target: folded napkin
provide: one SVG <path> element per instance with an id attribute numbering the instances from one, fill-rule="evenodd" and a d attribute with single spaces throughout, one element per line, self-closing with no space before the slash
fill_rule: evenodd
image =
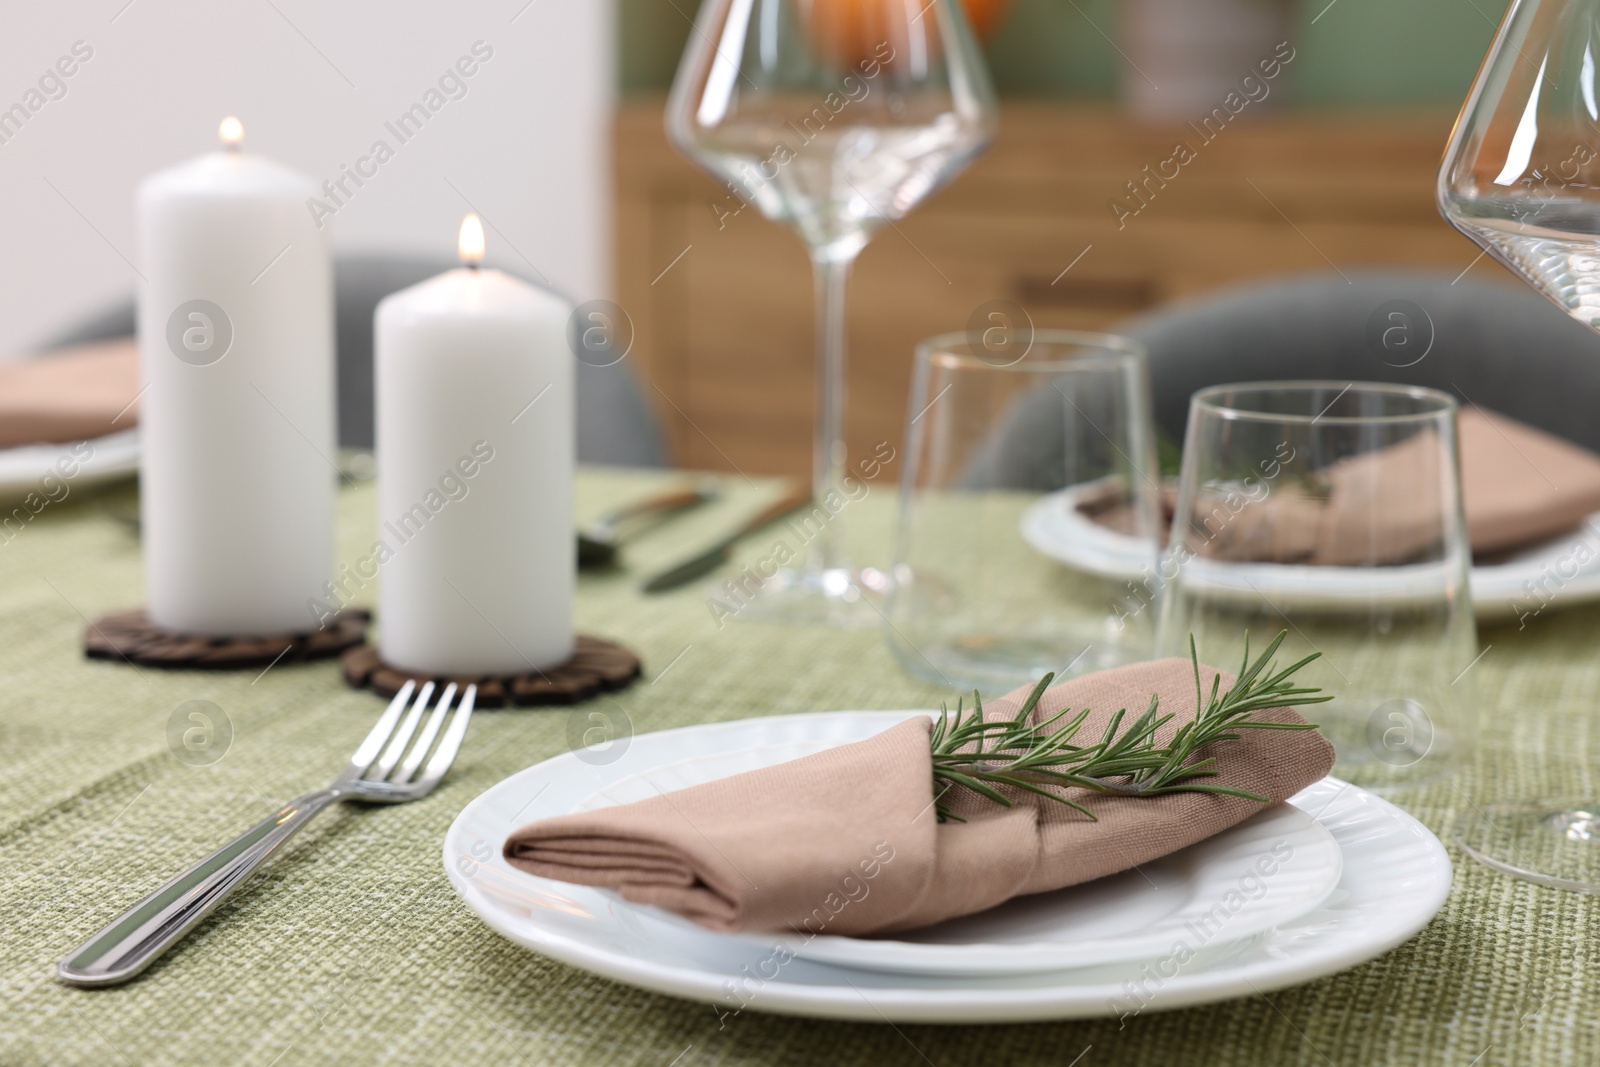
<path id="1" fill-rule="evenodd" d="M 1267 496 L 1251 499 L 1238 492 L 1209 492 L 1195 503 L 1188 546 L 1198 555 L 1221 560 L 1296 563 L 1326 566 L 1397 563 L 1431 555 L 1440 538 L 1444 477 L 1435 436 L 1430 429 L 1388 448 L 1348 458 L 1321 470 L 1312 488 L 1280 477 Z M 1586 517 L 1600 510 L 1600 455 L 1500 414 L 1490 414 L 1475 407 L 1462 411 L 1458 418 L 1462 503 L 1470 545 L 1475 557 L 1491 556 L 1545 541 L 1578 528 Z M 1098 523 L 1130 533 L 1132 512 L 1124 505 L 1103 506 L 1093 496 L 1078 506 Z M 1162 491 L 1167 520 L 1172 520 L 1177 494 L 1170 486 Z M 1292 460 L 1282 468 L 1292 475 Z"/>
<path id="2" fill-rule="evenodd" d="M 131 337 L 81 346 L 17 362 L 0 363 L 0 449 L 36 443 L 69 442 L 93 438 L 132 428 L 137 423 L 136 397 L 140 390 L 137 345 Z"/>
<path id="3" fill-rule="evenodd" d="M 1459 419 L 1464 511 L 1474 553 L 1490 554 L 1541 541 L 1577 528 L 1588 515 L 1600 510 L 1600 456 L 1567 441 L 1497 413 L 1492 415 L 1475 407 L 1462 412 Z"/>
<path id="4" fill-rule="evenodd" d="M 1061 804 L 1017 792 L 1011 809 L 958 788 L 943 798 L 967 822 L 938 823 L 934 805 L 929 720 L 919 715 L 868 739 L 794 761 L 621 806 L 541 820 L 512 832 L 503 849 L 510 864 L 541 877 L 615 889 L 628 900 L 669 909 L 711 929 L 864 935 L 912 929 L 995 906 L 1015 896 L 1075 885 L 1135 867 L 1209 837 L 1264 809 L 1261 803 L 1234 797 L 1186 792 L 1150 798 L 1112 797 L 1073 787 L 1067 794 L 1099 816 L 1096 822 Z M 1175 719 L 1164 730 L 1165 738 L 1196 713 L 1194 674 L 1188 660 L 1167 659 L 1078 677 L 1048 691 L 1032 714 L 1044 718 L 1066 707 L 1092 709 L 1081 735 L 1097 737 L 1118 708 L 1141 714 L 1154 692 Z M 1323 777 L 1333 764 L 1333 749 L 1316 731 L 1243 730 L 1239 740 L 1212 747 L 1224 783 L 1281 801 Z M 985 707 L 989 718 L 1013 717 L 1032 689 L 1026 686 Z M 1303 722 L 1290 708 L 1255 713 L 1261 721 Z M 1201 668 L 1206 691 L 1218 671 Z"/>

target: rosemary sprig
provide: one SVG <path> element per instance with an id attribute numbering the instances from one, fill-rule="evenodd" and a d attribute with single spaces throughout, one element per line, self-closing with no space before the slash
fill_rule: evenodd
<path id="1" fill-rule="evenodd" d="M 1220 677 L 1214 678 L 1209 695 L 1203 692 L 1197 652 L 1192 635 L 1190 642 L 1199 714 L 1176 730 L 1169 744 L 1157 746 L 1154 734 L 1174 717 L 1159 711 L 1159 695 L 1153 695 L 1143 713 L 1119 733 L 1127 713 L 1125 708 L 1113 714 L 1099 737 L 1079 743 L 1078 736 L 1091 710 L 1063 710 L 1036 724 L 1028 720 L 1055 676 L 1046 673 L 1011 720 L 986 721 L 978 693 L 974 692 L 974 710 L 965 714 L 960 702 L 953 716 L 945 706 L 934 725 L 931 744 L 935 792 L 939 798 L 958 785 L 1010 808 L 1014 801 L 997 787 L 1009 786 L 1067 805 L 1094 820 L 1094 814 L 1062 793 L 1062 787 L 1075 786 L 1107 794 L 1140 797 L 1182 792 L 1206 792 L 1240 797 L 1264 803 L 1268 797 L 1203 780 L 1217 775 L 1214 756 L 1198 756 L 1206 746 L 1239 739 L 1243 729 L 1305 730 L 1315 725 L 1262 722 L 1249 718 L 1257 710 L 1318 704 L 1335 698 L 1317 688 L 1293 686 L 1291 676 L 1320 656 L 1316 652 L 1280 670 L 1271 660 L 1288 634 L 1283 630 L 1253 662 L 1247 635 L 1242 665 L 1233 687 L 1219 694 Z M 939 821 L 961 821 L 941 799 L 937 808 Z"/>

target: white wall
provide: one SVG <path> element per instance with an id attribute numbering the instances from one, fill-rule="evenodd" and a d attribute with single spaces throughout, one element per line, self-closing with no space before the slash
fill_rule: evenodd
<path id="1" fill-rule="evenodd" d="M 66 95 L 47 101 L 0 148 L 0 359 L 26 349 L 138 285 L 133 192 L 143 174 L 214 148 L 219 118 L 232 112 L 244 120 L 247 150 L 270 155 L 321 180 L 335 177 L 382 138 L 396 153 L 327 223 L 337 250 L 408 250 L 452 256 L 459 218 L 474 205 L 488 222 L 489 261 L 554 285 L 579 300 L 609 295 L 609 116 L 613 79 L 612 5 L 601 0 L 340 0 L 95 0 L 85 3 L 8 3 L 0 39 L 0 110 L 31 101 L 24 94 L 79 40 L 94 51 L 65 82 Z M 466 96 L 448 102 L 403 146 L 386 128 L 481 39 L 494 53 L 466 83 Z"/>

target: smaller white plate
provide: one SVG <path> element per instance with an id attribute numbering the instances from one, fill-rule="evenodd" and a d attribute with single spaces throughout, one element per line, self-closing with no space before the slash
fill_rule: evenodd
<path id="1" fill-rule="evenodd" d="M 817 935 L 798 948 L 799 957 L 860 970 L 931 975 L 976 976 L 1032 973 L 1153 958 L 1196 930 L 1225 924 L 1229 941 L 1246 938 L 1303 915 L 1323 903 L 1338 884 L 1343 868 L 1342 853 L 1330 833 L 1301 809 L 1278 804 L 1227 831 L 1135 870 L 1066 889 L 1018 898 L 990 910 L 885 939 Z M 589 811 L 642 800 L 737 773 L 805 757 L 832 744 L 795 742 L 695 756 L 626 777 L 585 798 L 572 810 Z M 615 906 L 702 933 L 704 929 L 672 913 L 629 903 L 610 891 Z M 772 941 L 770 935 L 718 935 L 758 953 Z"/>
<path id="2" fill-rule="evenodd" d="M 131 429 L 84 442 L 29 445 L 0 450 L 0 500 L 10 501 L 22 499 L 30 492 L 37 492 L 46 499 L 60 491 L 53 486 L 61 482 L 72 488 L 78 488 L 137 473 L 139 466 L 139 430 Z M 89 445 L 88 457 L 84 458 L 83 445 Z M 69 477 L 62 472 L 76 468 Z"/>
<path id="3" fill-rule="evenodd" d="M 1193 560 L 1189 574 L 1214 594 L 1235 594 L 1251 601 L 1265 595 L 1275 601 L 1305 607 L 1345 602 L 1354 597 L 1402 604 L 1418 592 L 1440 588 L 1444 578 L 1441 564 L 1413 564 L 1379 568 L 1306 566 Z M 1524 587 L 1531 581 L 1536 587 L 1551 574 L 1560 575 L 1559 591 L 1562 604 L 1576 604 L 1600 599 L 1600 550 L 1572 576 L 1574 547 L 1580 540 L 1600 548 L 1600 512 L 1587 519 L 1583 528 L 1525 549 L 1499 563 L 1471 566 L 1468 583 L 1475 615 L 1485 621 L 1512 618 L 1525 611 L 1537 611 L 1541 602 Z M 1021 536 L 1035 551 L 1078 569 L 1116 580 L 1145 580 L 1155 574 L 1156 552 L 1149 542 L 1103 526 L 1076 508 L 1076 489 L 1070 488 L 1041 497 L 1025 510 L 1020 523 Z"/>

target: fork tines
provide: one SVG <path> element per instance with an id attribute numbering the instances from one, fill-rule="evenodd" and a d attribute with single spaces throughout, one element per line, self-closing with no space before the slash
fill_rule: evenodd
<path id="1" fill-rule="evenodd" d="M 408 681 L 394 697 L 350 762 L 356 781 L 417 790 L 429 789 L 442 777 L 458 753 L 472 713 L 476 695 L 476 685 L 467 685 L 452 716 L 451 709 L 459 687 L 449 682 L 424 723 L 423 717 L 435 690 L 435 682 L 425 682 L 418 692 L 414 681 Z"/>

